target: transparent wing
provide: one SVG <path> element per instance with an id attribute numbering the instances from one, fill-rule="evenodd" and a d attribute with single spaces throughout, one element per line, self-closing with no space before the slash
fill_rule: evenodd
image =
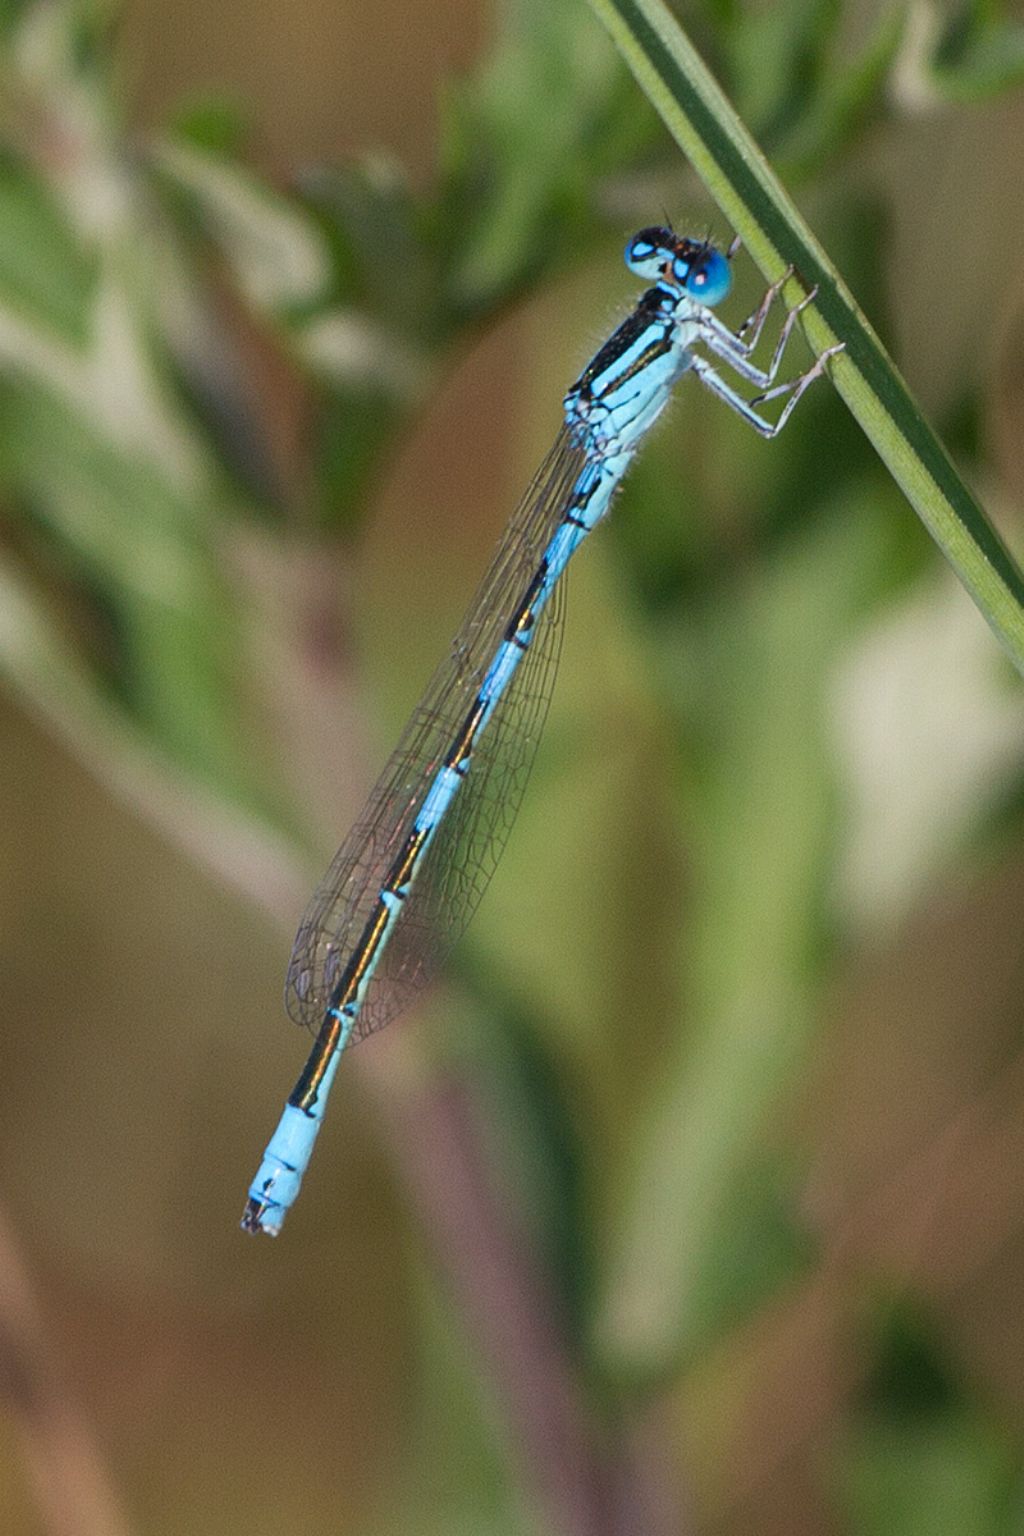
<path id="1" fill-rule="evenodd" d="M 584 464 L 585 454 L 565 427 L 515 512 L 446 660 L 433 677 L 355 826 L 339 849 L 300 923 L 286 979 L 285 1006 L 294 1021 L 317 1030 L 334 982 L 365 925 L 396 852 L 404 844 L 437 771 L 479 688 L 548 542 L 563 517 L 568 496 Z M 539 617 L 531 645 L 475 749 L 471 769 L 430 846 L 367 993 L 354 1033 L 358 1039 L 386 1024 L 426 982 L 468 922 L 500 857 L 529 773 L 554 680 L 564 607 L 561 583 Z"/>
<path id="2" fill-rule="evenodd" d="M 566 579 L 564 575 L 538 618 L 530 648 L 509 684 L 473 754 L 472 767 L 429 846 L 382 960 L 369 986 L 352 1035 L 358 1040 L 384 1026 L 429 980 L 466 927 L 496 867 L 517 814 L 533 762 L 550 701 L 562 640 Z"/>

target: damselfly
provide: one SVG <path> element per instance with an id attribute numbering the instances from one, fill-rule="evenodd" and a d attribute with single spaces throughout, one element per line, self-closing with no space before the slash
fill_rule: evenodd
<path id="1" fill-rule="evenodd" d="M 293 1019 L 317 1031 L 314 1045 L 250 1188 L 242 1226 L 275 1235 L 296 1197 L 311 1154 L 339 1059 L 345 1046 L 385 1025 L 428 979 L 472 915 L 503 848 L 529 772 L 551 692 L 560 644 L 563 590 L 559 580 L 574 552 L 603 517 L 644 435 L 664 408 L 678 379 L 688 371 L 764 437 L 774 437 L 838 346 L 825 351 L 806 372 L 783 384 L 773 383 L 793 327 L 813 292 L 788 312 L 768 367 L 759 368 L 752 359 L 770 308 L 791 272 L 770 287 L 751 318 L 734 334 L 712 311 L 729 291 L 736 241 L 726 252 L 659 227 L 645 229 L 629 240 L 625 260 L 631 271 L 653 284 L 567 392 L 560 434 L 516 512 L 448 656 L 430 683 L 356 825 L 340 848 L 301 921 L 287 975 L 286 1006 Z M 708 352 L 761 394 L 747 401 L 703 354 Z M 778 420 L 770 423 L 756 409 L 765 401 L 788 395 Z"/>

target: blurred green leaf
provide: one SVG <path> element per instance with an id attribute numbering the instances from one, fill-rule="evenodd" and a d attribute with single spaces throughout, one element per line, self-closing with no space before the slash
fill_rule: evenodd
<path id="1" fill-rule="evenodd" d="M 542 0 L 502 1 L 497 39 L 490 57 L 473 82 L 449 95 L 441 154 L 441 191 L 438 213 L 449 247 L 447 287 L 455 314 L 480 313 L 522 287 L 523 283 L 578 250 L 594 226 L 591 196 L 594 178 L 613 166 L 618 168 L 651 142 L 655 130 L 651 114 L 637 103 L 615 54 L 597 32 L 580 27 L 576 8 Z"/>
<path id="2" fill-rule="evenodd" d="M 1019 1471 L 1004 1438 L 966 1413 L 935 1425 L 886 1423 L 861 1429 L 847 1438 L 841 1479 L 853 1536 L 889 1536 L 897 1530 L 901 1536 L 1003 1536 L 1015 1527 L 1022 1492 Z"/>
<path id="3" fill-rule="evenodd" d="M 67 404 L 26 383 L 6 393 L 0 404 L 0 476 L 33 507 L 73 558 L 88 569 L 91 579 L 186 610 L 210 563 L 210 551 L 199 538 L 198 512 L 141 452 L 121 451 Z M 38 452 L 44 440 L 50 452 Z"/>
<path id="4" fill-rule="evenodd" d="M 227 799 L 265 806 L 257 755 L 237 736 L 238 636 L 214 543 L 207 538 L 200 507 L 190 502 L 142 452 L 123 451 L 62 401 L 24 383 L 0 394 L 0 481 L 40 527 L 38 552 L 66 576 L 85 581 L 90 592 L 103 598 L 113 616 L 114 649 L 97 657 L 97 677 L 180 768 L 217 787 Z"/>
<path id="5" fill-rule="evenodd" d="M 755 1156 L 737 1168 L 717 1212 L 715 1238 L 707 1266 L 695 1274 L 692 1313 L 705 1320 L 708 1329 L 720 1335 L 742 1324 L 785 1289 L 812 1273 L 817 1251 L 814 1241 L 794 1220 L 794 1180 L 781 1163 Z"/>
<path id="6" fill-rule="evenodd" d="M 248 115 L 241 103 L 220 95 L 210 95 L 192 99 L 176 106 L 167 129 L 167 137 L 171 140 L 186 140 L 198 150 L 221 156 L 239 156 L 244 148 L 248 131 Z"/>
<path id="7" fill-rule="evenodd" d="M 837 0 L 816 0 L 802 4 L 781 3 L 760 9 L 744 6 L 725 30 L 729 80 L 740 111 L 758 138 L 771 143 L 806 114 L 807 103 L 816 93 L 842 13 Z"/>
<path id="8" fill-rule="evenodd" d="M 843 1458 L 837 1477 L 855 1536 L 886 1536 L 893 1531 L 912 1536 L 997 1536 L 1014 1528 L 1022 1494 L 1021 1466 L 1007 1438 L 972 1405 L 966 1386 L 924 1318 L 904 1304 L 881 1312 L 882 1327 L 874 1366 L 843 1438 Z"/>
<path id="9" fill-rule="evenodd" d="M 331 258 L 331 291 L 325 309 L 328 313 L 337 307 L 360 311 L 411 346 L 417 340 L 425 347 L 448 339 L 448 331 L 439 327 L 437 258 L 432 231 L 424 227 L 424 213 L 401 166 L 391 158 L 378 154 L 351 165 L 317 167 L 302 178 L 302 193 L 326 240 Z"/>
<path id="10" fill-rule="evenodd" d="M 1008 15 L 1006 6 L 999 0 L 966 0 L 955 14 L 944 23 L 939 7 L 917 0 L 924 18 L 930 18 L 935 28 L 936 38 L 928 74 L 938 94 L 950 101 L 977 102 L 1001 94 L 1024 81 L 1024 24 Z"/>
<path id="11" fill-rule="evenodd" d="M 327 255 L 319 230 L 298 204 L 275 193 L 236 160 L 190 144 L 181 138 L 158 145 L 153 153 L 156 165 L 187 196 L 191 210 L 223 252 L 241 291 L 255 308 L 284 314 L 311 306 L 326 293 L 329 282 Z"/>
<path id="12" fill-rule="evenodd" d="M 91 308 L 96 292 L 98 266 L 96 256 L 83 245 L 50 189 L 28 168 L 18 163 L 9 153 L 0 157 L 0 346 L 4 312 L 43 327 L 75 343 L 82 344 L 87 338 Z"/>
<path id="13" fill-rule="evenodd" d="M 20 22 L 26 10 L 33 4 L 38 3 L 38 0 L 0 0 L 0 38 L 6 43 L 13 31 Z"/>
<path id="14" fill-rule="evenodd" d="M 896 6 L 882 13 L 872 36 L 857 56 L 821 71 L 802 102 L 802 106 L 773 147 L 773 158 L 784 166 L 788 177 L 800 179 L 820 170 L 840 152 L 852 149 L 867 128 L 879 123 L 890 108 L 890 77 L 904 33 L 904 16 Z"/>

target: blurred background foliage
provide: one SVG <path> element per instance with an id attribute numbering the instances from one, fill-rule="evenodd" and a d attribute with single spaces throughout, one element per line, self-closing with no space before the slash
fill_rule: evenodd
<path id="1" fill-rule="evenodd" d="M 998 1533 L 1024 1527 L 1024 1076 L 1021 941 L 1024 712 L 998 647 L 827 387 L 817 386 L 779 442 L 766 446 L 696 390 L 685 390 L 576 570 L 560 683 L 519 825 L 449 980 L 410 1018 L 352 1055 L 302 1200 L 278 1244 L 245 1242 L 235 1229 L 245 1188 L 306 1044 L 277 1021 L 279 980 L 303 901 L 455 625 L 504 520 L 558 424 L 561 393 L 636 290 L 619 263 L 625 235 L 667 215 L 680 227 L 728 234 L 580 0 L 461 0 L 352 6 L 5 0 L 0 9 L 0 667 L 3 715 L 0 1327 L 0 1529 L 9 1534 L 217 1531 L 473 1532 Z M 1012 549 L 1022 546 L 1024 26 L 999 4 L 692 1 L 677 10 L 885 339 Z M 732 319 L 752 307 L 759 279 L 741 263 Z"/>

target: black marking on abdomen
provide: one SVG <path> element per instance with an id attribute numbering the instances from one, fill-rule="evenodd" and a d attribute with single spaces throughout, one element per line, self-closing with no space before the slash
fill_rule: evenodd
<path id="1" fill-rule="evenodd" d="M 465 778 L 468 768 L 462 765 L 471 757 L 476 736 L 479 731 L 486 706 L 485 701 L 478 692 L 443 765 Z"/>
<path id="2" fill-rule="evenodd" d="M 547 559 L 542 559 L 525 593 L 519 608 L 511 619 L 506 629 L 504 637 L 506 641 L 516 643 L 524 650 L 528 647 L 530 641 L 535 620 L 534 604 L 545 584 L 549 568 Z"/>

